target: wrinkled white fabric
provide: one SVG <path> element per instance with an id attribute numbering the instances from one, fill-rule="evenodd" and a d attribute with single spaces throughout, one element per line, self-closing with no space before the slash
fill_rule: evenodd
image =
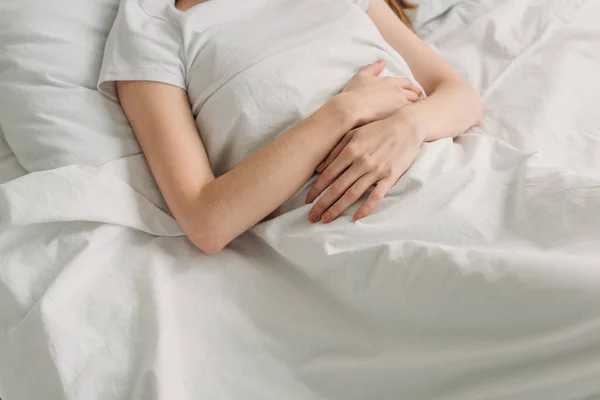
<path id="1" fill-rule="evenodd" d="M 585 112 L 597 95 L 593 91 L 599 63 L 600 31 L 592 17 L 600 12 L 600 0 L 506 0 L 455 30 L 452 36 L 434 43 L 483 94 L 488 117 L 483 126 L 458 139 L 426 144 L 418 161 L 388 196 L 378 213 L 354 225 L 347 215 L 330 225 L 310 225 L 306 220 L 308 208 L 300 203 L 306 188 L 287 204 L 289 211 L 254 228 L 216 256 L 203 255 L 185 239 L 167 212 L 141 156 L 124 157 L 97 168 L 74 166 L 29 175 L 0 185 L 0 398 L 12 400 L 61 399 L 342 399 L 539 400 L 592 399 L 600 396 L 600 180 L 596 167 L 599 113 Z M 519 109 L 510 107 L 509 99 L 524 102 Z"/>
<path id="2" fill-rule="evenodd" d="M 498 4 L 493 0 L 465 0 L 453 15 L 454 29 L 446 29 L 446 36 L 435 33 L 428 38 L 452 64 L 483 94 L 486 118 L 483 128 L 486 132 L 523 150 L 537 152 L 547 163 L 561 169 L 596 178 L 600 177 L 600 120 L 597 116 L 596 105 L 600 103 L 600 81 L 594 74 L 598 67 L 598 60 L 591 49 L 600 44 L 599 31 L 595 22 L 600 12 L 600 7 L 595 1 L 575 0 L 557 0 L 553 1 L 537 0 L 516 3 L 509 1 Z"/>
<path id="3" fill-rule="evenodd" d="M 22 176 L 26 174 L 26 172 L 19 163 L 16 157 L 12 151 L 5 138 L 2 130 L 0 125 L 0 184 L 7 182 L 18 177 Z"/>
<path id="4" fill-rule="evenodd" d="M 416 29 L 420 29 L 433 22 L 446 14 L 454 7 L 466 0 L 412 0 L 409 2 L 419 7 L 414 11 L 408 11 L 414 15 L 412 15 L 413 25 Z"/>

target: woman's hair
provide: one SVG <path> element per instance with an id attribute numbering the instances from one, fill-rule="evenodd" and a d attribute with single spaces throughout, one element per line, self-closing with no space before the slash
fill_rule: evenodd
<path id="1" fill-rule="evenodd" d="M 413 27 L 410 19 L 407 14 L 406 10 L 412 10 L 417 8 L 417 6 L 408 1 L 404 0 L 385 0 L 391 8 L 405 24 L 411 28 Z"/>

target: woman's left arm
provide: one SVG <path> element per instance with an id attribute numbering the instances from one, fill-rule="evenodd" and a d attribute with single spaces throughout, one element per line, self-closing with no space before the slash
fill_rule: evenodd
<path id="1" fill-rule="evenodd" d="M 456 137 L 481 121 L 482 115 L 482 106 L 478 93 L 468 85 L 448 63 L 410 30 L 393 12 L 383 0 L 370 0 L 368 14 L 372 19 L 387 42 L 403 56 L 418 82 L 422 85 L 429 98 L 400 109 L 400 113 L 419 131 L 426 142 L 448 137 Z"/>
<path id="2" fill-rule="evenodd" d="M 406 171 L 416 158 L 423 142 L 458 136 L 471 127 L 479 123 L 482 118 L 482 106 L 478 93 L 468 85 L 450 65 L 419 38 L 400 20 L 383 0 L 370 0 L 368 13 L 388 43 L 402 55 L 416 78 L 428 94 L 427 98 L 403 107 L 389 118 L 369 124 L 348 133 L 316 169 L 321 175 L 307 195 L 306 203 L 312 203 L 321 193 L 326 192 L 312 208 L 309 217 L 310 222 L 320 221 L 327 223 L 335 219 L 353 204 L 371 187 L 375 187 L 365 202 L 356 212 L 353 219 L 358 220 L 369 215 L 389 190 Z"/>

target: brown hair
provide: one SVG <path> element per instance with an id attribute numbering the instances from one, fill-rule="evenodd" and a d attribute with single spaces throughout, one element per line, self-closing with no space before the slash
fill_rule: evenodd
<path id="1" fill-rule="evenodd" d="M 386 0 L 386 1 L 390 7 L 407 26 L 411 28 L 413 27 L 410 19 L 406 11 L 409 10 L 413 10 L 417 8 L 417 6 L 408 1 L 404 0 Z"/>

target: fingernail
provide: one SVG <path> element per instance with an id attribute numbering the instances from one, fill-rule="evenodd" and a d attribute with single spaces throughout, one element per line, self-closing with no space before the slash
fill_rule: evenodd
<path id="1" fill-rule="evenodd" d="M 381 59 L 380 58 L 377 62 L 377 63 L 384 64 L 385 64 L 385 60 Z"/>
<path id="2" fill-rule="evenodd" d="M 355 222 L 363 218 L 363 215 L 361 214 L 357 214 L 354 216 L 354 220 Z"/>
<path id="3" fill-rule="evenodd" d="M 317 222 L 319 218 L 318 213 L 314 211 L 309 214 L 309 220 L 312 224 L 313 223 Z"/>
<path id="4" fill-rule="evenodd" d="M 305 204 L 310 204 L 312 202 L 312 198 L 310 194 L 308 194 L 305 200 Z"/>
<path id="5" fill-rule="evenodd" d="M 322 222 L 325 223 L 329 223 L 331 220 L 331 214 L 329 213 L 325 213 L 322 218 Z"/>

